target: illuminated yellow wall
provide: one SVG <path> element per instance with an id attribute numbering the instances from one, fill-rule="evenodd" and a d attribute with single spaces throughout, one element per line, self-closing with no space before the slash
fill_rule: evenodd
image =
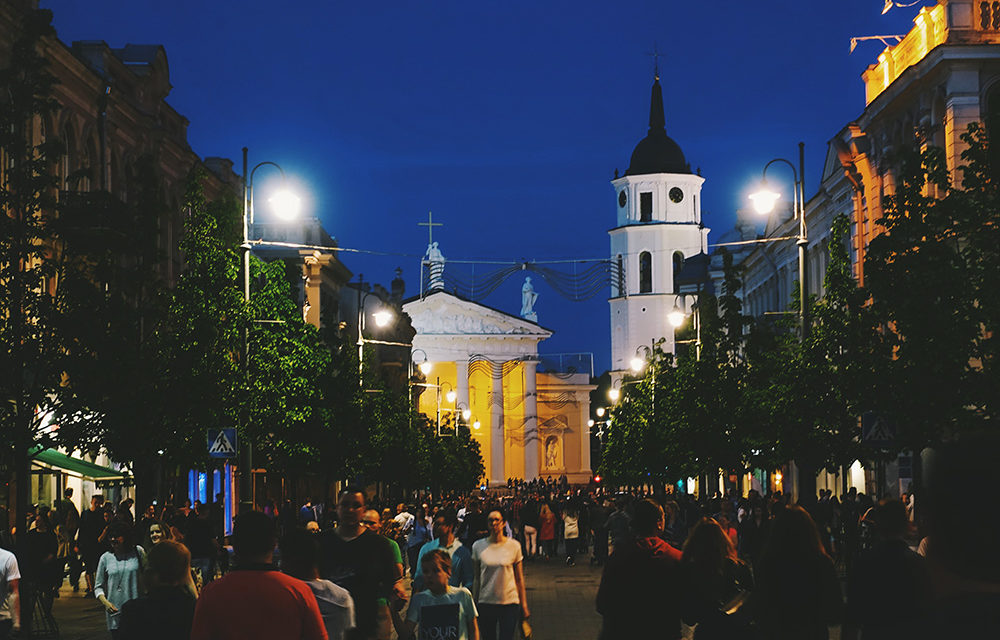
<path id="1" fill-rule="evenodd" d="M 524 391 L 523 364 L 513 364 L 505 368 L 505 374 L 503 380 L 505 427 L 505 439 L 504 474 L 505 478 L 525 478 L 524 467 L 524 440 L 523 435 L 524 415 Z"/>

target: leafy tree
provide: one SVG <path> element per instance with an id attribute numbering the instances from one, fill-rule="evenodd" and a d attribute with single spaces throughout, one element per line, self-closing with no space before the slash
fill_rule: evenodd
<path id="1" fill-rule="evenodd" d="M 882 388 L 890 415 L 897 427 L 900 448 L 916 450 L 967 430 L 975 430 L 995 421 L 1000 385 L 997 372 L 998 329 L 1000 317 L 1000 192 L 996 179 L 996 168 L 990 166 L 990 141 L 984 129 L 973 122 L 961 138 L 969 146 L 961 155 L 966 164 L 956 170 L 963 176 L 959 189 L 948 173 L 943 150 L 935 148 L 905 153 L 900 160 L 896 192 L 884 200 L 883 233 L 871 241 L 865 264 L 866 283 L 873 297 L 873 308 L 883 326 L 893 356 Z"/>

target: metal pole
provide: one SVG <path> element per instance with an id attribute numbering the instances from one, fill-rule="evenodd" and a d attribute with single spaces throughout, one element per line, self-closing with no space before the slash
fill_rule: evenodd
<path id="1" fill-rule="evenodd" d="M 358 362 L 359 382 L 359 386 L 363 386 L 363 354 L 364 340 L 362 331 L 364 319 L 363 304 L 364 299 L 363 294 L 363 274 L 359 273 L 358 294 L 358 301 L 357 305 L 358 309 L 358 317 L 357 321 L 358 333 L 358 342 L 357 340 L 359 364 Z"/>
<path id="2" fill-rule="evenodd" d="M 804 142 L 799 142 L 799 180 L 796 186 L 798 190 L 799 237 L 798 244 L 799 275 L 800 317 L 800 341 L 805 342 L 808 337 L 808 299 L 806 251 L 808 240 L 805 215 L 804 184 Z"/>
<path id="3" fill-rule="evenodd" d="M 244 432 L 240 448 L 240 489 L 239 513 L 253 511 L 253 474 L 252 470 L 253 460 L 252 445 L 249 435 L 249 411 L 248 404 L 244 402 Z M 251 186 L 248 180 L 248 148 L 243 146 L 243 194 L 241 263 L 243 298 L 246 307 L 250 306 L 250 259 L 249 228 L 249 197 Z M 241 329 L 242 366 L 245 384 L 249 382 L 249 362 L 248 323 L 244 322 Z"/>

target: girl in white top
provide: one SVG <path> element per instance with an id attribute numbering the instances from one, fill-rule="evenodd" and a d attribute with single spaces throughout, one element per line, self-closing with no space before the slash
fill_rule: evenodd
<path id="1" fill-rule="evenodd" d="M 486 519 L 490 533 L 489 538 L 477 540 L 473 545 L 472 553 L 474 568 L 474 592 L 480 615 L 480 630 L 483 640 L 512 640 L 519 621 L 530 618 L 530 612 L 527 605 L 522 563 L 523 557 L 520 543 L 504 535 L 504 517 L 499 511 L 490 511 Z M 499 636 L 496 630 L 499 624 Z"/>

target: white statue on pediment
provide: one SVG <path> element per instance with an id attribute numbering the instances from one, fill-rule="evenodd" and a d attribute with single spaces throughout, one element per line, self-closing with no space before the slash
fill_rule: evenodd
<path id="1" fill-rule="evenodd" d="M 434 290 L 444 290 L 443 274 L 446 260 L 438 245 L 438 242 L 434 242 L 428 245 L 425 260 L 428 264 L 429 280 L 429 289 Z"/>
<path id="2" fill-rule="evenodd" d="M 538 296 L 531 283 L 531 277 L 527 276 L 522 287 L 522 300 L 521 317 L 532 322 L 537 322 L 537 314 L 533 308 Z"/>

